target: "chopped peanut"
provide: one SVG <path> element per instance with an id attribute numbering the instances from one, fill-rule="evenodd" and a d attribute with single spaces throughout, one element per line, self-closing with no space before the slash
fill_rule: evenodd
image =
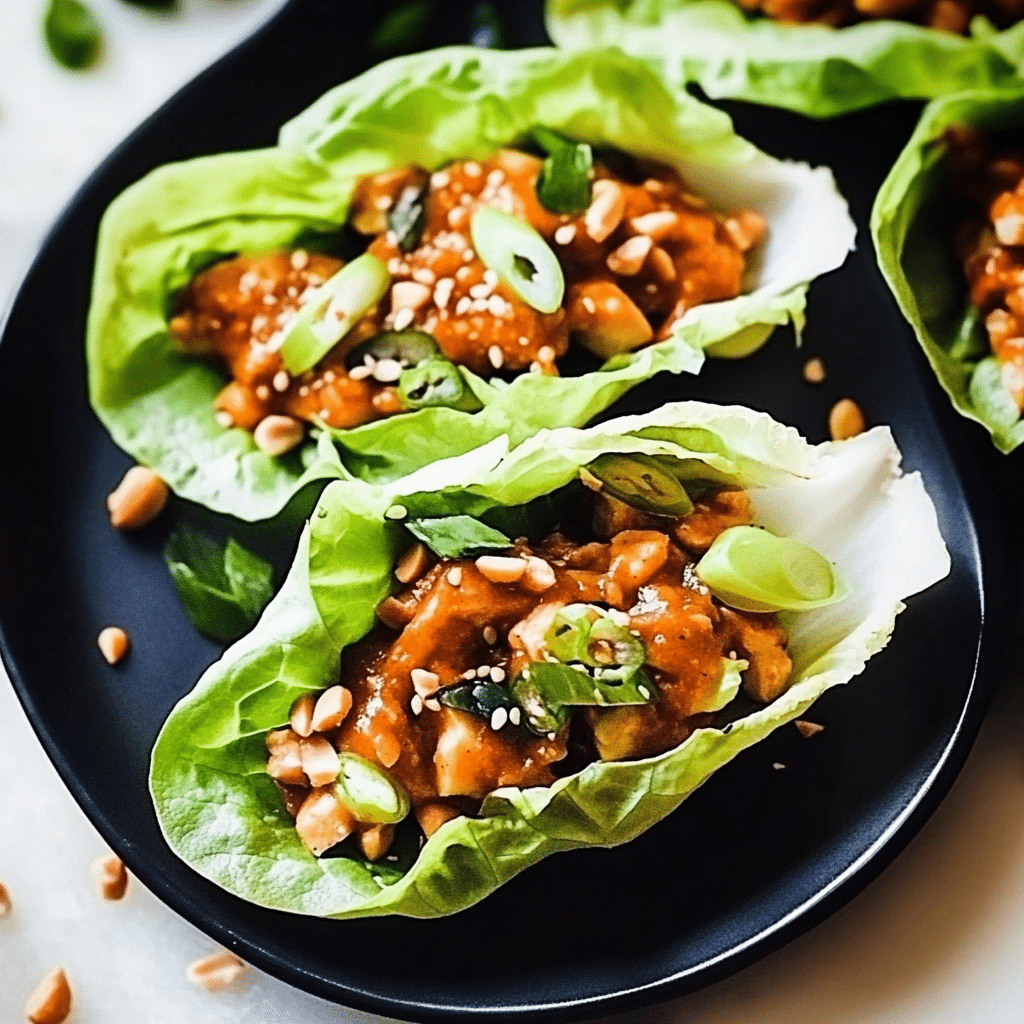
<path id="1" fill-rule="evenodd" d="M 829 416 L 829 431 L 833 440 L 838 441 L 849 439 L 863 433 L 866 428 L 864 417 L 858 405 L 852 399 L 842 399 L 833 406 Z"/>
<path id="2" fill-rule="evenodd" d="M 118 901 L 123 898 L 126 892 L 128 883 L 128 875 L 126 867 L 119 857 L 113 854 L 95 859 L 91 865 L 91 872 L 98 894 L 104 899 L 110 901 Z"/>
<path id="3" fill-rule="evenodd" d="M 101 630 L 97 638 L 97 644 L 107 663 L 113 665 L 121 661 L 130 651 L 130 639 L 127 633 L 123 628 L 115 626 L 109 626 Z"/>
<path id="4" fill-rule="evenodd" d="M 794 724 L 797 729 L 804 738 L 810 738 L 818 734 L 823 731 L 825 727 L 819 724 L 805 720 L 796 720 Z"/>
<path id="5" fill-rule="evenodd" d="M 10 913 L 12 908 L 12 904 L 9 893 L 4 885 L 0 882 L 0 918 L 7 917 Z"/>
<path id="6" fill-rule="evenodd" d="M 157 518 L 166 505 L 169 495 L 167 484 L 150 468 L 138 465 L 130 468 L 115 489 L 106 499 L 112 525 L 119 529 L 130 530 L 138 529 L 147 525 Z"/>
<path id="7" fill-rule="evenodd" d="M 417 820 L 425 835 L 429 838 L 444 824 L 460 816 L 458 811 L 446 804 L 438 802 L 424 804 L 416 808 L 415 812 Z"/>
<path id="8" fill-rule="evenodd" d="M 804 363 L 802 374 L 804 380 L 809 383 L 814 384 L 820 384 L 824 382 L 826 378 L 826 372 L 824 362 L 819 358 L 815 357 L 808 360 Z"/>
<path id="9" fill-rule="evenodd" d="M 329 785 L 338 777 L 340 765 L 337 753 L 329 741 L 319 736 L 312 736 L 299 741 L 300 758 L 303 770 L 314 788 Z"/>
<path id="10" fill-rule="evenodd" d="M 431 565 L 432 559 L 428 550 L 424 544 L 416 543 L 405 551 L 400 558 L 395 569 L 395 576 L 399 582 L 406 584 L 416 581 L 425 574 Z"/>
<path id="11" fill-rule="evenodd" d="M 289 716 L 289 723 L 293 731 L 300 737 L 305 738 L 310 736 L 313 731 L 312 719 L 316 703 L 316 695 L 309 693 L 297 698 L 292 705 Z"/>
<path id="12" fill-rule="evenodd" d="M 355 827 L 355 819 L 336 797 L 332 787 L 321 789 L 314 789 L 303 803 L 296 817 L 296 829 L 300 838 L 315 856 L 319 856 L 346 838 Z"/>
<path id="13" fill-rule="evenodd" d="M 360 833 L 359 838 L 360 848 L 366 858 L 371 861 L 376 861 L 380 859 L 388 852 L 394 839 L 395 827 L 389 824 L 381 824 Z"/>
<path id="14" fill-rule="evenodd" d="M 205 957 L 190 964 L 186 971 L 186 975 L 190 981 L 209 992 L 220 991 L 236 983 L 244 973 L 245 963 L 233 953 L 224 950 Z"/>
<path id="15" fill-rule="evenodd" d="M 527 568 L 527 563 L 525 559 L 500 556 L 482 556 L 477 558 L 475 564 L 480 573 L 487 579 L 496 583 L 514 583 L 523 578 Z"/>
<path id="16" fill-rule="evenodd" d="M 353 700 L 351 692 L 343 686 L 337 685 L 326 689 L 317 700 L 312 716 L 312 729 L 316 732 L 324 732 L 337 728 L 345 718 L 351 708 Z"/>
<path id="17" fill-rule="evenodd" d="M 25 1006 L 25 1015 L 30 1024 L 63 1024 L 71 1012 L 72 994 L 65 972 L 61 969 L 56 969 L 45 976 L 30 996 Z"/>
<path id="18" fill-rule="evenodd" d="M 280 456 L 296 448 L 302 441 L 305 435 L 305 427 L 303 423 L 291 416 L 272 414 L 264 417 L 256 426 L 253 433 L 253 440 L 262 451 L 271 456 Z"/>

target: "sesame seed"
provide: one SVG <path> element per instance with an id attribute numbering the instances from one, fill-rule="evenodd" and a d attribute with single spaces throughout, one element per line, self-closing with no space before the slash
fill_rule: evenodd
<path id="1" fill-rule="evenodd" d="M 581 301 L 586 311 L 592 314 L 596 312 L 596 305 L 593 299 L 589 296 L 584 296 Z"/>
<path id="2" fill-rule="evenodd" d="M 265 401 L 269 400 L 271 394 L 270 389 L 266 384 L 262 384 L 256 387 L 255 392 L 257 396 L 261 401 Z"/>
<path id="3" fill-rule="evenodd" d="M 507 305 L 504 299 L 498 295 L 492 295 L 488 301 L 488 311 L 496 318 L 500 318 L 504 316 L 507 310 Z"/>
<path id="4" fill-rule="evenodd" d="M 469 288 L 469 295 L 475 299 L 487 298 L 493 289 L 491 285 L 482 282 L 474 285 Z"/>
<path id="5" fill-rule="evenodd" d="M 508 711 L 503 707 L 497 707 L 492 713 L 490 721 L 490 726 L 492 730 L 497 731 L 504 727 L 508 720 Z"/>
<path id="6" fill-rule="evenodd" d="M 327 369 L 323 375 L 324 382 L 333 383 L 336 379 L 336 374 L 333 370 Z"/>
<path id="7" fill-rule="evenodd" d="M 529 345 L 529 339 L 525 336 L 519 336 L 518 341 L 519 345 L 525 347 Z"/>
<path id="8" fill-rule="evenodd" d="M 447 576 L 447 580 L 450 585 L 457 588 L 461 583 L 462 577 L 462 569 L 458 565 L 448 571 Z"/>
<path id="9" fill-rule="evenodd" d="M 413 695 L 413 696 L 410 702 L 410 706 L 413 714 L 417 716 L 422 712 L 424 705 L 423 698 L 417 693 Z"/>
<path id="10" fill-rule="evenodd" d="M 412 274 L 413 280 L 426 285 L 433 285 L 437 277 L 432 270 L 425 267 L 415 269 Z"/>
<path id="11" fill-rule="evenodd" d="M 308 397 L 310 390 L 309 385 L 302 385 L 299 389 L 299 395 L 302 397 Z"/>
<path id="12" fill-rule="evenodd" d="M 550 363 L 554 361 L 556 353 L 553 347 L 546 345 L 540 348 L 537 354 L 540 361 Z"/>
<path id="13" fill-rule="evenodd" d="M 517 707 L 512 707 L 509 712 L 509 720 L 514 726 L 518 726 L 521 721 L 521 710 Z"/>
<path id="14" fill-rule="evenodd" d="M 639 693 L 646 699 L 644 700 L 650 700 L 651 694 L 649 690 L 643 685 L 639 685 L 637 688 Z"/>
<path id="15" fill-rule="evenodd" d="M 471 262 L 473 259 L 475 254 L 473 249 L 467 247 L 463 252 L 462 257 L 463 261 L 467 263 Z"/>
<path id="16" fill-rule="evenodd" d="M 462 678 L 467 680 L 471 680 L 476 678 L 476 669 L 468 669 L 462 673 Z"/>
<path id="17" fill-rule="evenodd" d="M 489 308 L 489 301 L 487 298 L 479 297 L 472 300 L 471 309 L 477 313 L 487 312 Z M 475 318 L 475 322 L 478 324 L 481 322 L 479 318 Z"/>
<path id="18" fill-rule="evenodd" d="M 399 331 L 405 330 L 412 322 L 415 314 L 413 309 L 409 307 L 404 307 L 395 312 L 393 324 L 394 330 Z"/>
<path id="19" fill-rule="evenodd" d="M 476 670 L 476 678 L 484 678 L 490 676 L 490 666 L 486 665 L 481 665 Z"/>
<path id="20" fill-rule="evenodd" d="M 402 366 L 397 360 L 385 358 L 378 361 L 372 371 L 373 377 L 378 381 L 384 383 L 391 383 L 396 381 L 400 378 L 402 371 Z"/>
<path id="21" fill-rule="evenodd" d="M 392 520 L 399 520 L 403 519 L 408 515 L 408 511 L 406 507 L 400 504 L 395 504 L 386 510 L 384 514 L 385 518 Z"/>
<path id="22" fill-rule="evenodd" d="M 353 367 L 349 372 L 349 378 L 356 380 L 363 380 L 370 376 L 370 368 L 364 365 Z M 300 395 L 302 391 L 300 388 Z"/>
<path id="23" fill-rule="evenodd" d="M 276 296 L 272 294 L 266 294 L 263 298 L 264 305 L 270 306 L 276 304 L 277 300 Z"/>
<path id="24" fill-rule="evenodd" d="M 498 635 L 496 630 L 493 626 L 487 625 L 483 631 L 483 638 L 487 644 L 493 646 L 497 641 Z"/>
<path id="25" fill-rule="evenodd" d="M 488 350 L 488 358 L 492 365 L 496 369 L 500 369 L 504 362 L 504 357 L 502 351 L 498 345 L 492 345 Z"/>
<path id="26" fill-rule="evenodd" d="M 558 228 L 554 235 L 555 242 L 560 245 L 567 245 L 572 242 L 576 234 L 576 226 L 572 224 L 566 224 Z"/>
<path id="27" fill-rule="evenodd" d="M 470 310 L 473 301 L 467 296 L 462 296 L 458 301 L 455 308 L 455 312 L 456 316 L 462 316 Z"/>
<path id="28" fill-rule="evenodd" d="M 550 740 L 555 740 L 557 735 L 555 732 L 549 732 L 546 737 Z"/>
<path id="29" fill-rule="evenodd" d="M 469 161 L 464 164 L 463 169 L 465 174 L 470 177 L 479 177 L 482 172 L 480 165 L 474 161 Z"/>
<path id="30" fill-rule="evenodd" d="M 325 409 L 321 409 L 319 413 L 319 417 L 324 420 L 328 420 L 330 415 L 329 410 Z"/>
<path id="31" fill-rule="evenodd" d="M 376 364 L 377 360 L 371 354 L 367 353 L 364 356 L 364 364 L 372 371 Z"/>
<path id="32" fill-rule="evenodd" d="M 450 174 L 446 171 L 438 171 L 431 176 L 430 183 L 434 188 L 439 189 L 447 187 L 450 183 Z"/>
<path id="33" fill-rule="evenodd" d="M 487 177 L 487 183 L 490 187 L 495 188 L 503 182 L 505 177 L 505 172 L 502 170 L 497 168 L 490 171 Z"/>
<path id="34" fill-rule="evenodd" d="M 215 412 L 215 420 L 222 428 L 229 428 L 233 426 L 234 422 L 233 418 L 229 412 L 222 410 Z"/>
<path id="35" fill-rule="evenodd" d="M 309 262 L 309 258 L 308 254 L 305 250 L 299 249 L 291 253 L 290 262 L 292 268 L 298 271 L 305 269 Z"/>
<path id="36" fill-rule="evenodd" d="M 489 268 L 483 273 L 483 282 L 493 288 L 497 286 L 499 279 L 497 272 Z"/>
<path id="37" fill-rule="evenodd" d="M 398 274 L 401 266 L 401 260 L 397 257 L 393 257 L 388 260 L 387 268 L 392 275 Z"/>
<path id="38" fill-rule="evenodd" d="M 289 374 L 286 370 L 282 370 L 275 374 L 272 383 L 274 390 L 278 392 L 286 392 L 289 386 L 291 379 Z"/>
<path id="39" fill-rule="evenodd" d="M 491 667 L 490 676 L 491 680 L 496 683 L 500 683 L 504 681 L 506 677 L 505 670 L 499 666 Z"/>

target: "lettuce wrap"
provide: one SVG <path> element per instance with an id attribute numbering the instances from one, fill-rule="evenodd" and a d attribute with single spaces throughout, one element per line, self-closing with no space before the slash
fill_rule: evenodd
<path id="1" fill-rule="evenodd" d="M 612 44 L 654 63 L 673 91 L 680 94 L 688 82 L 697 81 L 710 97 L 739 99 L 790 109 L 817 118 L 831 117 L 894 99 L 930 99 L 956 90 L 990 87 L 1014 78 L 1024 62 L 1024 23 L 999 33 L 983 16 L 974 18 L 969 38 L 905 22 L 888 20 L 868 21 L 840 29 L 814 24 L 787 24 L 749 15 L 731 0 L 548 0 L 547 31 L 559 46 L 574 50 Z"/>
<path id="2" fill-rule="evenodd" d="M 1024 81 L 1012 89 L 971 91 L 934 101 L 925 110 L 919 125 L 878 193 L 872 213 L 871 228 L 880 267 L 939 380 L 959 412 L 986 427 L 1000 451 L 1010 452 L 1024 441 L 1024 427 L 1014 398 L 1003 389 L 998 365 L 991 352 L 985 330 L 970 303 L 966 278 L 953 250 L 956 225 L 950 218 L 952 192 L 941 142 L 945 129 L 957 125 L 971 125 L 987 133 L 1012 129 L 1019 133 L 1024 121 Z"/>
<path id="3" fill-rule="evenodd" d="M 931 503 L 917 474 L 900 475 L 898 451 L 887 429 L 877 428 L 850 441 L 811 446 L 792 429 L 750 410 L 685 402 L 585 429 L 546 430 L 510 452 L 506 437 L 391 483 L 376 485 L 352 479 L 329 484 L 305 532 L 287 581 L 252 633 L 231 647 L 174 709 L 155 743 L 150 784 L 162 829 L 173 850 L 200 874 L 260 905 L 303 914 L 342 918 L 391 914 L 426 917 L 450 914 L 474 903 L 519 872 L 552 852 L 625 843 L 665 816 L 719 767 L 809 707 L 826 689 L 851 680 L 888 641 L 905 598 L 946 576 L 950 565 Z M 639 452 L 698 459 L 739 477 L 750 490 L 756 523 L 810 544 L 836 565 L 852 590 L 846 601 L 813 611 L 779 615 L 790 635 L 793 686 L 774 702 L 725 726 L 698 729 L 681 745 L 657 757 L 628 762 L 598 762 L 545 788 L 499 788 L 484 800 L 479 818 L 456 818 L 443 826 L 405 864 L 373 863 L 347 857 L 315 859 L 301 842 L 266 769 L 265 732 L 286 722 L 292 702 L 300 695 L 335 683 L 344 649 L 372 628 L 375 605 L 391 591 L 393 563 L 409 536 L 383 513 L 397 502 L 414 514 L 487 514 L 489 510 L 521 505 L 575 480 L 581 467 L 605 452 Z"/>
<path id="4" fill-rule="evenodd" d="M 751 351 L 779 324 L 802 323 L 808 281 L 842 263 L 853 242 L 854 227 L 829 171 L 772 159 L 734 134 L 729 117 L 683 94 L 673 98 L 647 66 L 614 50 L 573 54 L 548 49 L 502 53 L 454 47 L 392 60 L 331 91 L 282 129 L 277 148 L 205 157 L 157 169 L 113 202 L 101 224 L 87 341 L 90 395 L 94 409 L 119 445 L 159 472 L 181 496 L 249 521 L 273 516 L 305 482 L 328 478 L 394 479 L 429 462 L 467 451 L 504 434 L 514 445 L 544 427 L 584 424 L 636 384 L 660 372 L 697 372 L 709 347 L 725 355 Z M 483 157 L 524 137 L 538 123 L 583 140 L 676 164 L 696 190 L 720 207 L 743 205 L 766 215 L 770 234 L 753 256 L 745 295 L 690 310 L 671 339 L 610 360 L 601 370 L 570 379 L 523 374 L 510 384 L 463 373 L 483 408 L 475 413 L 432 407 L 315 438 L 294 453 L 274 459 L 257 449 L 248 433 L 216 424 L 212 402 L 227 378 L 217 367 L 176 353 L 168 335 L 167 317 L 173 294 L 209 263 L 233 253 L 289 246 L 308 230 L 329 231 L 344 222 L 354 184 L 361 176 L 415 161 L 432 169 L 457 158 Z"/>

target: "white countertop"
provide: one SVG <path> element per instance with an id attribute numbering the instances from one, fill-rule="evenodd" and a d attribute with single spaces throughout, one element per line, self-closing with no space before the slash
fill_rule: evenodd
<path id="1" fill-rule="evenodd" d="M 714 1024 L 974 1024 L 1016 1024 L 1024 1018 L 1024 706 L 1019 685 L 1024 653 L 1013 659 L 967 766 L 944 804 L 901 856 L 865 892 L 817 928 L 756 965 L 699 994 L 608 1020 Z M 250 969 L 235 988 L 210 995 L 185 980 L 185 966 L 217 947 L 133 881 L 125 901 L 105 904 L 93 892 L 88 865 L 105 847 L 63 786 L 32 733 L 0 668 L 0 880 L 10 891 L 15 911 L 0 921 L 0 1023 L 21 1021 L 23 1003 L 39 978 L 56 966 L 65 967 L 75 993 L 74 1024 L 316 1024 L 379 1021 L 379 1017 L 336 1008 Z M 108 47 L 102 66 L 87 73 L 67 73 L 50 62 L 37 30 L 44 0 L 0 0 L 0 306 L 6 305 L 44 230 L 85 175 L 133 126 L 178 87 L 282 5 L 280 0 L 186 0 L 177 18 L 158 17 L 114 0 L 89 0 L 108 28 Z"/>

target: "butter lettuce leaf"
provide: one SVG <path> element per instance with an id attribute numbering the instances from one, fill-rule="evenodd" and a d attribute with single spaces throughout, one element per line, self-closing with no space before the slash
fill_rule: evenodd
<path id="1" fill-rule="evenodd" d="M 505 438 L 383 486 L 352 479 L 328 485 L 302 539 L 287 581 L 252 633 L 230 648 L 173 711 L 155 743 L 150 784 L 161 826 L 172 848 L 204 877 L 257 904 L 298 913 L 343 918 L 392 914 L 433 918 L 469 906 L 536 861 L 555 852 L 627 842 L 666 815 L 718 768 L 808 708 L 827 688 L 850 681 L 887 642 L 905 598 L 946 576 L 950 565 L 931 503 L 917 474 L 901 475 L 898 452 L 887 429 L 877 428 L 850 441 L 812 446 L 791 429 L 749 410 L 678 402 L 650 414 L 617 419 L 588 430 L 562 428 L 545 432 L 508 453 Z M 335 683 L 344 649 L 371 629 L 375 604 L 388 593 L 404 530 L 383 516 L 396 502 L 411 507 L 428 491 L 441 511 L 467 515 L 534 500 L 575 479 L 580 468 L 604 450 L 665 454 L 733 467 L 750 487 L 757 523 L 813 545 L 838 566 L 854 591 L 848 600 L 828 608 L 782 616 L 791 636 L 795 682 L 783 697 L 722 729 L 703 728 L 663 755 L 633 762 L 597 763 L 548 787 L 498 789 L 485 800 L 479 817 L 453 819 L 429 839 L 408 871 L 381 876 L 380 869 L 355 858 L 313 858 L 302 845 L 265 770 L 264 734 L 284 722 L 297 695 Z M 723 704 L 735 682 L 736 664 L 723 677 Z"/>
<path id="2" fill-rule="evenodd" d="M 1012 397 L 1002 389 L 999 368 L 991 353 L 984 329 L 970 305 L 966 278 L 953 252 L 955 224 L 949 218 L 953 194 L 945 166 L 942 136 L 951 125 L 971 125 L 985 132 L 1020 131 L 1024 123 L 1024 81 L 1013 86 L 995 90 L 973 90 L 933 101 L 925 110 L 919 125 L 880 189 L 872 211 L 871 229 L 880 267 L 939 380 L 959 412 L 987 428 L 1000 451 L 1009 452 L 1024 442 L 1024 428 Z"/>
<path id="3" fill-rule="evenodd" d="M 956 90 L 991 87 L 1015 77 L 1024 60 L 1024 24 L 998 33 L 984 17 L 974 19 L 969 38 L 896 20 L 869 21 L 839 29 L 815 24 L 785 24 L 760 16 L 752 17 L 731 0 L 548 0 L 547 27 L 556 44 L 572 50 L 613 44 L 656 65 L 672 88 L 681 92 L 689 81 L 697 81 L 710 97 L 739 99 L 790 109 L 815 117 L 829 117 L 899 98 L 930 99 Z"/>
<path id="4" fill-rule="evenodd" d="M 333 478 L 394 479 L 430 462 L 472 449 L 503 434 L 515 445 L 543 427 L 584 424 L 637 384 L 660 372 L 698 372 L 706 350 L 737 335 L 749 350 L 782 323 L 802 324 L 807 282 L 842 263 L 853 242 L 854 228 L 829 171 L 772 159 L 736 135 L 727 116 L 684 94 L 671 96 L 650 68 L 616 50 L 571 54 L 548 49 L 507 52 L 452 48 L 392 60 L 333 90 L 281 129 L 279 144 L 270 149 L 205 157 L 156 169 L 116 199 L 101 222 L 87 337 L 90 397 L 95 411 L 120 446 L 161 473 L 177 494 L 248 521 L 271 517 L 304 485 Z M 286 247 L 312 232 L 327 232 L 343 222 L 358 177 L 415 160 L 433 169 L 453 159 L 487 156 L 504 145 L 526 140 L 534 125 L 545 125 L 571 138 L 677 163 L 697 190 L 717 207 L 751 206 L 767 216 L 770 234 L 754 256 L 744 295 L 691 310 L 673 337 L 573 379 L 523 374 L 510 384 L 464 375 L 483 409 L 476 413 L 432 407 L 343 431 L 321 432 L 296 452 L 274 459 L 258 450 L 247 432 L 217 425 L 212 403 L 227 377 L 209 362 L 176 354 L 166 324 L 175 293 L 200 269 L 233 253 Z"/>

